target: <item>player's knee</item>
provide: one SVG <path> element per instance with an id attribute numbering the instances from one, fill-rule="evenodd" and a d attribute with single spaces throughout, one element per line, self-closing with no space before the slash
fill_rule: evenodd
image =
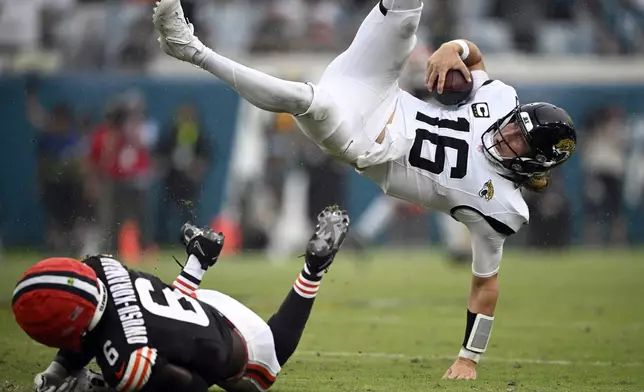
<path id="1" fill-rule="evenodd" d="M 418 19 L 414 20 L 414 18 L 409 18 L 404 21 L 404 22 L 401 27 L 399 33 L 401 38 L 405 39 L 409 39 L 413 36 L 414 36 L 417 30 L 418 26 Z"/>
<path id="2" fill-rule="evenodd" d="M 333 105 L 333 101 L 327 92 L 323 89 L 311 83 L 306 84 L 311 88 L 313 95 L 311 102 L 308 108 L 305 112 L 296 115 L 296 118 L 310 119 L 319 122 L 327 120 L 329 116 L 334 112 L 332 111 Z"/>
<path id="3" fill-rule="evenodd" d="M 296 121 L 304 133 L 313 141 L 318 145 L 322 145 L 324 140 L 330 137 L 339 126 L 341 122 L 340 110 L 330 94 L 322 88 L 312 85 L 314 93 L 313 101 L 307 111 L 294 117 Z"/>
<path id="4" fill-rule="evenodd" d="M 420 13 L 410 13 L 409 15 L 405 16 L 400 25 L 399 34 L 402 39 L 410 39 L 415 36 L 420 23 Z"/>

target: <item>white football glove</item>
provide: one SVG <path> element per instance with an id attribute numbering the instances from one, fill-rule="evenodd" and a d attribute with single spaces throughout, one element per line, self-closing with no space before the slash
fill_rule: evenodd
<path id="1" fill-rule="evenodd" d="M 69 392 L 73 386 L 67 379 L 68 378 L 68 374 L 65 368 L 61 365 L 53 361 L 48 368 L 43 372 L 36 375 L 34 379 L 34 387 L 36 392 Z"/>
<path id="2" fill-rule="evenodd" d="M 35 388 L 35 392 L 115 392 L 105 381 L 101 374 L 91 370 L 84 368 L 77 372 L 69 376 L 66 370 L 59 363 L 54 362 L 43 372 L 36 375 L 34 380 Z"/>

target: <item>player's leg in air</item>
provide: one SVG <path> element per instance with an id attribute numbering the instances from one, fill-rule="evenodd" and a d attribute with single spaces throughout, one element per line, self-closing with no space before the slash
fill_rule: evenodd
<path id="1" fill-rule="evenodd" d="M 350 221 L 346 211 L 342 211 L 335 207 L 329 207 L 319 214 L 316 229 L 307 246 L 305 256 L 305 263 L 299 275 L 276 313 L 267 321 L 272 331 L 275 341 L 277 358 L 281 366 L 287 362 L 296 349 L 306 324 L 321 283 L 322 277 L 331 265 L 348 232 Z"/>
<path id="2" fill-rule="evenodd" d="M 363 21 L 350 47 L 330 64 L 318 85 L 287 81 L 273 77 L 235 62 L 214 52 L 202 44 L 194 35 L 193 26 L 186 22 L 179 0 L 161 0 L 155 9 L 153 19 L 160 36 L 159 41 L 164 52 L 171 56 L 198 66 L 213 74 L 233 88 L 245 99 L 258 108 L 273 112 L 285 112 L 294 115 L 304 133 L 327 152 L 355 166 L 361 166 L 358 159 L 377 147 L 376 142 L 384 127 L 391 118 L 395 107 L 398 88 L 398 80 L 416 43 L 415 33 L 419 24 L 422 8 L 421 0 L 381 0 Z"/>
<path id="3" fill-rule="evenodd" d="M 185 293 L 213 306 L 235 325 L 245 341 L 247 349 L 247 364 L 244 374 L 233 381 L 219 385 L 227 391 L 262 391 L 270 388 L 281 368 L 295 351 L 306 325 L 324 274 L 331 265 L 347 234 L 350 222 L 347 214 L 336 207 L 328 207 L 319 214 L 317 227 L 306 248 L 304 267 L 276 313 L 265 322 L 256 314 L 239 302 L 223 293 L 212 290 L 199 290 L 198 287 L 206 269 L 215 263 L 223 244 L 223 236 L 208 229 L 200 229 L 191 225 L 184 225 L 181 237 L 189 255 L 189 260 L 173 286 Z"/>

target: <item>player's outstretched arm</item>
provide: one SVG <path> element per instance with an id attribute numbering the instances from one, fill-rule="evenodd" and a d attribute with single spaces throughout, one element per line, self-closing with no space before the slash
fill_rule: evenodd
<path id="1" fill-rule="evenodd" d="M 497 303 L 498 295 L 498 274 L 487 278 L 482 278 L 474 276 L 472 280 L 470 294 L 468 302 L 465 333 L 464 339 L 458 356 L 454 363 L 446 372 L 442 378 L 446 379 L 473 380 L 477 378 L 476 367 L 487 347 L 494 319 L 494 311 Z"/>
<path id="2" fill-rule="evenodd" d="M 65 350 L 59 350 L 47 369 L 42 372 L 37 374 L 34 379 L 35 388 L 36 392 L 49 392 L 57 390 L 63 383 L 69 375 L 77 372 L 84 368 L 91 360 L 95 356 L 91 353 L 87 352 L 78 353 Z"/>
<path id="3" fill-rule="evenodd" d="M 503 246 L 506 236 L 494 230 L 478 212 L 471 210 L 464 209 L 455 211 L 454 216 L 467 226 L 470 231 L 473 255 L 472 269 L 473 275 L 467 309 L 466 324 L 464 339 L 457 358 L 454 363 L 447 371 L 443 377 L 445 379 L 456 379 L 473 380 L 477 378 L 476 367 L 488 345 L 494 319 L 494 313 L 498 298 L 498 271 L 502 255 Z"/>

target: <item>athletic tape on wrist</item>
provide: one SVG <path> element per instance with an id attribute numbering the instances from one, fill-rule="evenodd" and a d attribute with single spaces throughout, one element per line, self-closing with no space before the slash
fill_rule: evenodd
<path id="1" fill-rule="evenodd" d="M 481 355 L 470 351 L 464 348 L 461 348 L 457 357 L 471 360 L 476 363 L 477 363 L 481 360 Z"/>
<path id="2" fill-rule="evenodd" d="M 461 60 L 465 61 L 469 56 L 470 54 L 470 50 L 468 45 L 464 40 L 461 39 L 450 41 L 456 43 L 461 46 L 462 50 L 462 54 L 460 56 Z"/>

